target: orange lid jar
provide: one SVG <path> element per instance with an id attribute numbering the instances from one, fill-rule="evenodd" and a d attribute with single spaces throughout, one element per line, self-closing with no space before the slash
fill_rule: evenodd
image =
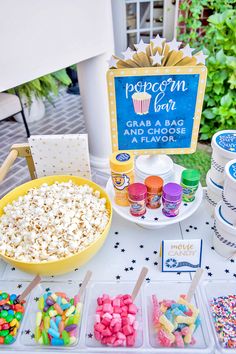
<path id="1" fill-rule="evenodd" d="M 151 209 L 155 209 L 160 207 L 161 203 L 162 190 L 163 186 L 163 180 L 161 177 L 157 176 L 150 176 L 145 179 L 145 182 L 144 182 L 147 188 L 147 204 L 146 206 Z"/>

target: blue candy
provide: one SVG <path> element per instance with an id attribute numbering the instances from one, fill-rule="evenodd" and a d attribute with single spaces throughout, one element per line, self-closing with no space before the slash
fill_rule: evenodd
<path id="1" fill-rule="evenodd" d="M 63 299 L 59 296 L 58 296 L 56 301 L 60 307 L 61 304 L 61 300 Z"/>
<path id="2" fill-rule="evenodd" d="M 60 315 L 57 315 L 56 318 L 56 325 L 58 326 L 62 319 Z"/>
<path id="3" fill-rule="evenodd" d="M 50 329 L 49 327 L 48 332 L 53 338 L 59 338 L 60 337 L 60 333 L 57 331 L 51 328 Z"/>
<path id="4" fill-rule="evenodd" d="M 10 296 L 10 300 L 13 301 L 17 298 L 17 295 L 15 294 L 11 294 Z"/>
<path id="5" fill-rule="evenodd" d="M 50 319 L 50 325 L 51 329 L 55 330 L 57 333 L 58 329 L 57 324 L 55 323 L 53 319 Z"/>
<path id="6" fill-rule="evenodd" d="M 61 304 L 61 306 L 60 306 L 62 309 L 63 310 L 69 309 L 68 308 L 72 305 L 69 303 L 65 303 L 67 304 Z"/>
<path id="7" fill-rule="evenodd" d="M 195 330 L 198 328 L 201 323 L 200 316 L 198 315 L 196 319 L 194 325 L 195 323 Z"/>
<path id="8" fill-rule="evenodd" d="M 51 344 L 54 346 L 59 346 L 64 345 L 64 340 L 60 338 L 52 338 L 51 340 Z"/>

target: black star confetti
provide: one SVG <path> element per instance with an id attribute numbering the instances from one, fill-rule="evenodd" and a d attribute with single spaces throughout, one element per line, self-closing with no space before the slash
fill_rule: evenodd
<path id="1" fill-rule="evenodd" d="M 214 275 L 210 272 L 208 274 L 208 276 L 212 277 L 210 276 Z"/>
<path id="2" fill-rule="evenodd" d="M 150 278 L 146 278 L 146 280 L 148 283 L 152 280 Z"/>
<path id="3" fill-rule="evenodd" d="M 209 222 L 207 220 L 206 225 L 209 225 Z"/>
<path id="4" fill-rule="evenodd" d="M 132 262 L 133 264 L 136 263 L 136 260 L 133 259 Z"/>
<path id="5" fill-rule="evenodd" d="M 148 261 L 149 261 L 149 257 L 146 257 L 145 260 Z"/>
<path id="6" fill-rule="evenodd" d="M 123 269 L 127 272 L 128 270 L 129 272 L 129 268 L 128 268 Z"/>
<path id="7" fill-rule="evenodd" d="M 158 264 L 158 262 L 154 262 L 154 265 L 157 266 Z"/>
<path id="8" fill-rule="evenodd" d="M 116 242 L 116 244 L 118 247 L 120 243 L 118 242 Z"/>
<path id="9" fill-rule="evenodd" d="M 230 262 L 233 263 L 235 262 L 234 259 L 230 259 Z"/>
<path id="10" fill-rule="evenodd" d="M 214 227 L 211 227 L 212 230 L 214 230 Z"/>
<path id="11" fill-rule="evenodd" d="M 125 249 L 121 249 L 121 252 L 125 252 Z"/>
<path id="12" fill-rule="evenodd" d="M 22 284 L 18 284 L 17 287 L 18 289 L 22 288 Z"/>
<path id="13" fill-rule="evenodd" d="M 120 280 L 121 277 L 118 275 L 116 277 L 117 280 Z"/>
<path id="14" fill-rule="evenodd" d="M 145 219 L 145 218 L 144 214 L 142 217 L 141 215 L 141 219 Z"/>
<path id="15" fill-rule="evenodd" d="M 186 203 L 184 203 L 184 206 L 188 206 L 188 204 Z"/>
<path id="16" fill-rule="evenodd" d="M 49 292 L 50 290 L 49 286 L 48 288 L 45 289 L 46 292 Z"/>
<path id="17" fill-rule="evenodd" d="M 38 296 L 37 298 L 36 296 L 34 299 L 35 302 L 38 302 L 39 300 Z"/>
<path id="18" fill-rule="evenodd" d="M 154 221 L 158 221 L 159 220 L 156 216 L 154 219 Z"/>
<path id="19" fill-rule="evenodd" d="M 82 285 L 82 283 L 79 283 L 79 287 L 83 286 Z"/>
<path id="20" fill-rule="evenodd" d="M 214 246 L 212 246 L 211 249 L 214 250 L 215 250 Z"/>
<path id="21" fill-rule="evenodd" d="M 236 273 L 235 273 L 233 275 L 236 279 Z"/>
<path id="22" fill-rule="evenodd" d="M 152 253 L 156 254 L 159 252 L 155 251 Z"/>
<path id="23" fill-rule="evenodd" d="M 135 269 L 132 267 L 128 268 L 132 271 Z"/>
<path id="24" fill-rule="evenodd" d="M 93 336 L 92 332 L 91 334 L 90 332 L 88 335 L 88 338 L 92 338 Z"/>
<path id="25" fill-rule="evenodd" d="M 29 335 L 31 331 L 29 330 L 31 329 L 27 329 L 26 331 L 25 329 L 25 334 L 28 335 Z"/>
<path id="26" fill-rule="evenodd" d="M 194 227 L 194 230 L 197 230 L 197 227 Z"/>
<path id="27" fill-rule="evenodd" d="M 211 268 L 209 266 L 205 266 L 205 269 L 208 270 Z"/>
<path id="28" fill-rule="evenodd" d="M 227 269 L 225 269 L 225 273 L 229 273 L 229 270 Z"/>
<path id="29" fill-rule="evenodd" d="M 181 275 L 181 272 L 177 272 L 177 275 Z"/>
<path id="30" fill-rule="evenodd" d="M 15 267 L 13 267 L 12 266 L 11 271 L 15 271 Z"/>
<path id="31" fill-rule="evenodd" d="M 184 230 L 187 232 L 189 232 L 189 229 Z"/>
<path id="32" fill-rule="evenodd" d="M 145 246 L 141 245 L 138 247 L 142 248 Z"/>
<path id="33" fill-rule="evenodd" d="M 113 247 L 117 249 L 119 247 L 116 245 Z"/>
<path id="34" fill-rule="evenodd" d="M 191 226 L 190 224 L 189 228 L 193 228 L 192 224 Z"/>
<path id="35" fill-rule="evenodd" d="M 117 231 L 116 230 L 115 235 L 118 235 L 120 233 Z"/>
<path id="36" fill-rule="evenodd" d="M 54 278 L 54 275 L 52 275 L 51 278 Z"/>

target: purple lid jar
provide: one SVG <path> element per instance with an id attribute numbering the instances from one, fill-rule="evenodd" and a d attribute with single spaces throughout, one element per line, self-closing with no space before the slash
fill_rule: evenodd
<path id="1" fill-rule="evenodd" d="M 167 183 L 163 188 L 163 193 L 162 197 L 163 205 L 162 213 L 168 217 L 173 217 L 178 215 L 179 211 L 179 207 L 181 203 L 182 199 L 182 188 L 179 184 L 175 183 Z"/>

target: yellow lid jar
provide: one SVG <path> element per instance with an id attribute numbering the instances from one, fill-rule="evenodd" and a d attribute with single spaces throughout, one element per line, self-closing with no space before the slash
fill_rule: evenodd
<path id="1" fill-rule="evenodd" d="M 134 182 L 134 158 L 131 154 L 124 151 L 116 151 L 111 155 L 110 160 L 111 175 L 115 193 L 115 201 L 117 205 L 124 206 L 129 206 L 128 193 L 128 186 Z"/>

